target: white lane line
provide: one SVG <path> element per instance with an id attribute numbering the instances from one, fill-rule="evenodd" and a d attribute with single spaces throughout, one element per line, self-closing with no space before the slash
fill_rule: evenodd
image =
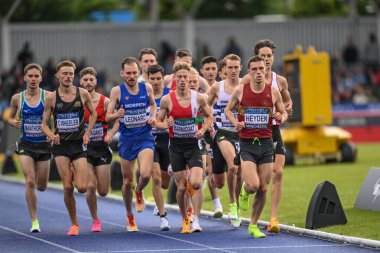
<path id="1" fill-rule="evenodd" d="M 0 225 L 0 229 L 6 230 L 10 232 L 15 233 L 19 235 L 21 235 L 31 239 L 39 241 L 47 244 L 58 248 L 63 249 L 70 252 L 81 253 L 81 252 L 75 250 L 52 242 L 36 237 L 14 230 L 10 228 L 6 227 Z"/>

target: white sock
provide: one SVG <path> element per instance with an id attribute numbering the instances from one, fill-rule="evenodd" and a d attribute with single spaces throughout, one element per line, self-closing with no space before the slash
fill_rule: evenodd
<path id="1" fill-rule="evenodd" d="M 222 206 L 221 205 L 220 199 L 218 198 L 214 199 L 213 200 L 213 204 L 215 208 Z"/>

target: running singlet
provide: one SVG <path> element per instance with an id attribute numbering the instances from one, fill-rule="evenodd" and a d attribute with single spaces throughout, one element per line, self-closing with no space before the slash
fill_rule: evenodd
<path id="1" fill-rule="evenodd" d="M 219 130 L 220 129 L 237 132 L 236 131 L 235 127 L 226 116 L 224 112 L 226 106 L 231 97 L 231 95 L 226 93 L 224 89 L 225 83 L 224 85 L 224 81 L 222 81 L 218 84 L 220 84 L 220 90 L 218 99 L 215 105 L 216 111 L 217 112 L 216 119 L 216 124 Z M 231 111 L 236 119 L 237 117 L 237 111 L 235 109 Z"/>
<path id="2" fill-rule="evenodd" d="M 104 138 L 107 134 L 108 124 L 105 120 L 105 116 L 106 117 L 104 108 L 105 96 L 101 95 L 97 106 L 96 109 L 97 117 L 96 122 L 92 130 L 90 137 L 90 141 L 93 142 L 104 142 Z M 90 115 L 89 111 L 85 107 L 85 128 L 87 131 Z"/>
<path id="3" fill-rule="evenodd" d="M 39 103 L 35 106 L 30 106 L 25 97 L 25 91 L 22 91 L 20 95 L 20 109 L 19 116 L 21 120 L 21 130 L 20 139 L 31 142 L 46 142 L 46 135 L 42 132 L 41 127 L 43 115 L 44 108 L 45 90 L 40 88 L 40 98 Z"/>
<path id="4" fill-rule="evenodd" d="M 157 105 L 157 115 L 158 113 L 158 112 L 160 108 L 160 102 L 162 97 L 166 95 L 170 92 L 170 88 L 166 87 L 165 87 L 162 94 L 160 98 L 155 99 L 156 107 Z M 152 129 L 152 134 L 168 134 L 167 130 L 162 130 Z"/>
<path id="5" fill-rule="evenodd" d="M 176 89 L 176 82 L 174 78 L 172 79 L 171 88 L 170 86 L 171 91 L 175 91 Z"/>
<path id="6" fill-rule="evenodd" d="M 124 117 L 119 119 L 120 124 L 119 131 L 123 136 L 130 137 L 134 137 L 151 132 L 151 126 L 147 122 L 150 116 L 149 98 L 147 92 L 145 83 L 136 83 L 139 85 L 139 89 L 138 94 L 134 95 L 130 93 L 127 89 L 126 84 L 119 85 L 121 93 L 120 94 L 120 107 L 124 108 Z"/>
<path id="7" fill-rule="evenodd" d="M 264 90 L 260 93 L 256 93 L 252 91 L 249 83 L 244 84 L 242 99 L 239 106 L 239 110 L 238 121 L 245 121 L 245 126 L 239 133 L 239 138 L 272 138 L 272 124 L 273 106 L 271 86 L 266 84 Z"/>
<path id="8" fill-rule="evenodd" d="M 278 82 L 277 74 L 276 73 L 272 71 L 272 79 L 270 83 L 267 84 L 270 85 L 276 89 L 281 92 Z M 275 125 L 280 125 L 282 124 L 278 121 L 274 119 L 273 120 L 272 124 Z M 276 108 L 274 105 L 273 110 L 273 115 L 276 112 Z"/>
<path id="9" fill-rule="evenodd" d="M 200 113 L 197 108 L 197 101 L 196 103 L 197 94 L 195 91 L 191 91 L 191 98 L 190 105 L 185 108 L 180 105 L 177 99 L 175 92 L 170 92 L 170 96 L 172 104 L 172 108 L 169 116 L 173 117 L 174 121 L 174 126 L 169 128 L 169 137 L 180 138 L 184 138 L 195 139 L 195 135 L 198 129 L 200 129 L 202 125 L 202 118 Z"/>
<path id="10" fill-rule="evenodd" d="M 82 139 L 85 131 L 84 116 L 84 109 L 79 90 L 79 88 L 76 88 L 76 95 L 73 101 L 69 102 L 64 102 L 61 98 L 59 94 L 59 89 L 56 90 L 56 101 L 54 111 L 54 122 L 55 130 L 60 136 L 60 140 L 78 140 Z"/>

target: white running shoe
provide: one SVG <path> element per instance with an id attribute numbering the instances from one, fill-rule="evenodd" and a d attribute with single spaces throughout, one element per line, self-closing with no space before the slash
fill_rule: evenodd
<path id="1" fill-rule="evenodd" d="M 169 220 L 165 217 L 160 217 L 160 227 L 161 231 L 168 231 L 170 228 L 168 221 Z"/>
<path id="2" fill-rule="evenodd" d="M 213 218 L 219 219 L 220 218 L 223 216 L 223 209 L 221 205 L 217 207 L 216 206 L 213 216 Z"/>
<path id="3" fill-rule="evenodd" d="M 153 211 L 153 215 L 158 216 L 159 216 L 159 211 L 157 207 L 158 206 L 155 206 Z"/>
<path id="4" fill-rule="evenodd" d="M 241 225 L 241 218 L 240 217 L 237 219 L 232 219 L 231 222 L 232 227 L 237 228 L 239 228 Z"/>
<path id="5" fill-rule="evenodd" d="M 191 225 L 191 232 L 202 232 L 203 229 L 201 228 L 199 223 L 199 219 L 194 219 L 192 224 Z"/>

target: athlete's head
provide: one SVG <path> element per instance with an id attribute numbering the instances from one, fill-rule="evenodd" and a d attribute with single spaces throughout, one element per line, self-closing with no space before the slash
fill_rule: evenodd
<path id="1" fill-rule="evenodd" d="M 257 55 L 256 55 L 249 59 L 248 64 L 248 72 L 252 80 L 256 83 L 264 83 L 265 73 L 265 64 L 264 59 Z"/>
<path id="2" fill-rule="evenodd" d="M 178 48 L 175 54 L 175 59 L 174 61 L 175 63 L 180 62 L 185 62 L 189 64 L 191 67 L 192 63 L 192 55 L 190 51 L 186 49 L 182 48 L 179 49 Z"/>
<path id="3" fill-rule="evenodd" d="M 173 73 L 176 84 L 177 89 L 183 90 L 187 87 L 189 82 L 190 72 L 191 68 L 189 64 L 185 62 L 178 62 L 174 64 L 173 69 Z"/>
<path id="4" fill-rule="evenodd" d="M 139 70 L 139 63 L 136 58 L 132 57 L 126 57 L 121 64 L 122 69 L 120 72 L 121 77 L 124 79 L 126 84 L 130 86 L 134 86 L 137 82 L 137 79 L 140 73 Z"/>
<path id="5" fill-rule="evenodd" d="M 148 68 L 148 81 L 152 86 L 154 90 L 157 90 L 163 87 L 164 74 L 164 70 L 162 66 L 157 64 L 155 65 L 153 65 Z"/>
<path id="6" fill-rule="evenodd" d="M 242 68 L 241 63 L 241 58 L 235 54 L 230 54 L 225 57 L 226 65 L 226 73 L 228 78 L 232 80 L 233 79 L 238 79 L 240 75 L 240 72 Z"/>
<path id="7" fill-rule="evenodd" d="M 139 57 L 140 65 L 143 72 L 143 73 L 147 73 L 149 66 L 156 64 L 157 64 L 157 52 L 152 48 L 144 48 L 140 50 Z"/>
<path id="8" fill-rule="evenodd" d="M 88 91 L 91 92 L 95 89 L 97 82 L 96 76 L 97 74 L 96 70 L 92 67 L 86 67 L 81 70 L 79 74 L 80 76 L 80 85 Z"/>
<path id="9" fill-rule="evenodd" d="M 36 89 L 34 88 L 39 88 L 39 85 L 42 80 L 42 68 L 39 64 L 33 63 L 32 63 L 25 66 L 24 71 L 24 80 L 29 88 Z"/>
<path id="10" fill-rule="evenodd" d="M 191 90 L 198 91 L 199 89 L 199 74 L 197 70 L 193 67 L 191 67 L 189 75 L 189 87 Z"/>
<path id="11" fill-rule="evenodd" d="M 218 70 L 219 68 L 218 74 L 220 79 L 223 80 L 227 79 L 226 66 L 226 61 L 224 57 L 223 59 L 219 61 L 218 66 Z"/>
<path id="12" fill-rule="evenodd" d="M 274 52 L 276 47 L 275 43 L 268 39 L 264 39 L 257 42 L 254 48 L 254 53 L 264 59 L 265 64 L 267 69 L 271 69 L 274 59 Z"/>
<path id="13" fill-rule="evenodd" d="M 210 82 L 215 80 L 217 75 L 218 69 L 217 63 L 217 59 L 215 57 L 209 56 L 205 56 L 207 57 L 202 58 L 201 63 L 201 67 L 200 71 L 205 79 Z"/>
<path id="14" fill-rule="evenodd" d="M 72 62 L 68 60 L 66 60 L 59 63 L 58 64 L 56 68 L 56 73 L 55 75 L 59 82 L 59 83 L 65 87 L 69 87 L 69 86 L 73 85 L 74 74 L 76 67 L 75 63 Z"/>

